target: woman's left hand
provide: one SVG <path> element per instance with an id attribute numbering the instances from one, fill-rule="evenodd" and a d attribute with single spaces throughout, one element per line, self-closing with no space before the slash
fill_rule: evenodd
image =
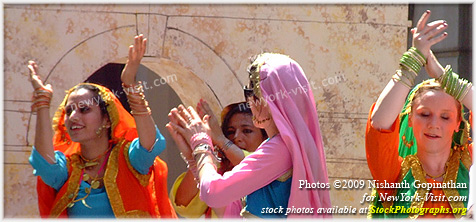
<path id="1" fill-rule="evenodd" d="M 209 116 L 207 115 L 204 116 L 203 121 L 193 107 L 190 106 L 186 109 L 183 105 L 179 105 L 177 109 L 172 109 L 170 113 L 171 113 L 173 117 L 177 120 L 178 124 L 173 126 L 188 142 L 194 134 L 202 132 L 207 133 L 210 129 L 208 122 Z"/>
<path id="2" fill-rule="evenodd" d="M 437 43 L 441 41 L 447 37 L 447 33 L 443 32 L 448 26 L 445 20 L 439 20 L 431 22 L 432 23 L 427 23 L 430 17 L 431 11 L 427 10 L 421 17 L 418 22 L 415 28 L 411 29 L 412 37 L 412 46 L 416 47 L 420 52 L 424 55 L 425 59 L 428 59 L 431 53 L 430 51 L 432 46 Z"/>
<path id="3" fill-rule="evenodd" d="M 129 47 L 129 51 L 127 63 L 122 72 L 121 77 L 122 82 L 127 85 L 131 85 L 135 83 L 136 81 L 136 77 L 138 69 L 140 65 L 141 60 L 145 53 L 147 40 L 142 34 L 138 36 L 135 36 L 134 41 L 134 45 L 130 45 Z"/>

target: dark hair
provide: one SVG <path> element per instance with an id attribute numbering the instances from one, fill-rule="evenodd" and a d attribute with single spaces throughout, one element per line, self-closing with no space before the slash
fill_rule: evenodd
<path id="1" fill-rule="evenodd" d="M 251 110 L 246 102 L 239 102 L 241 103 L 233 104 L 230 109 L 226 114 L 223 119 L 221 127 L 222 129 L 223 134 L 225 135 L 231 119 L 234 115 L 239 113 L 246 114 L 252 116 L 252 114 Z M 268 136 L 265 130 L 264 129 L 260 129 L 261 133 L 264 138 L 268 138 Z M 229 107 L 225 107 L 226 110 Z"/>
<path id="2" fill-rule="evenodd" d="M 99 94 L 100 89 L 96 87 L 96 86 L 88 84 L 82 84 L 78 86 L 71 92 L 73 92 L 77 91 L 81 89 L 85 89 L 93 93 L 93 97 L 95 97 L 99 99 L 97 100 L 93 100 L 99 102 L 99 104 L 98 104 L 102 114 L 105 115 L 109 116 L 107 109 L 107 105 L 103 99 Z"/>
<path id="3" fill-rule="evenodd" d="M 96 100 L 92 100 L 97 102 L 103 116 L 104 117 L 105 116 L 110 119 L 109 114 L 107 110 L 107 106 L 108 106 L 99 93 L 100 91 L 100 89 L 93 85 L 89 84 L 80 84 L 71 92 L 73 92 L 77 91 L 81 89 L 85 89 L 93 93 L 93 98 L 99 98 Z M 110 140 L 112 137 L 112 128 L 108 128 L 108 136 Z"/>

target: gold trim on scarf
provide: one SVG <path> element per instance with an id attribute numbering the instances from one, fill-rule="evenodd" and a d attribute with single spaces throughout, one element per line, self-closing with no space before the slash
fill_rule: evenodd
<path id="1" fill-rule="evenodd" d="M 119 122 L 119 113 L 113 99 L 108 92 L 105 87 L 96 84 L 90 83 L 80 83 L 67 91 L 65 96 L 54 115 L 52 122 L 53 130 L 56 131 L 61 131 L 58 125 L 61 120 L 64 119 L 65 110 L 64 109 L 70 94 L 80 85 L 92 85 L 99 89 L 99 95 L 106 104 L 108 113 L 111 123 L 111 134 Z M 64 134 L 67 132 L 63 132 L 62 138 L 65 140 Z M 69 138 L 68 144 L 71 142 Z"/>
<path id="2" fill-rule="evenodd" d="M 452 155 L 450 159 L 447 164 L 448 164 L 446 174 L 444 178 L 444 183 L 456 183 L 457 176 L 459 169 L 459 163 L 461 158 L 461 154 L 460 149 L 458 149 L 453 152 L 451 149 Z M 446 197 L 454 197 L 451 199 L 455 199 L 453 198 L 460 195 L 459 194 L 456 188 L 444 188 L 442 189 Z M 452 209 L 459 208 L 464 208 L 464 203 L 461 201 L 448 201 Z M 454 214 L 455 218 L 460 218 L 463 216 L 460 214 Z"/>
<path id="3" fill-rule="evenodd" d="M 140 173 L 134 168 L 130 162 L 129 155 L 129 151 L 130 143 L 132 142 L 128 142 L 124 147 L 123 154 L 124 152 L 124 155 L 128 168 L 136 178 L 137 178 L 141 185 L 145 187 L 145 186 L 149 185 L 150 177 L 151 177 L 151 173 L 145 174 L 145 175 Z"/>
<path id="4" fill-rule="evenodd" d="M 401 164 L 401 168 L 399 176 L 397 181 L 400 182 L 402 182 L 405 176 L 409 171 L 411 168 L 413 163 L 414 163 L 416 156 L 413 155 L 409 155 L 405 158 L 404 158 Z M 393 204 L 393 200 L 387 201 L 386 202 L 385 199 L 382 202 L 381 200 L 382 205 L 384 208 L 388 208 L 392 206 Z M 396 190 L 392 190 L 390 194 L 391 195 L 395 195 Z M 376 195 L 378 198 L 378 193 L 376 190 Z"/>
<path id="5" fill-rule="evenodd" d="M 468 150 L 469 149 L 465 149 L 461 151 L 461 160 L 463 164 L 466 168 L 468 171 L 472 165 L 472 158 Z"/>
<path id="6" fill-rule="evenodd" d="M 260 87 L 260 80 L 261 82 L 260 76 L 261 66 L 267 62 L 265 61 L 267 61 L 274 56 L 284 56 L 289 58 L 289 56 L 277 53 L 262 53 L 257 56 L 257 57 L 253 62 L 250 67 L 257 67 L 254 71 L 249 73 L 249 78 L 251 82 L 252 82 L 254 86 L 253 89 L 254 94 L 259 98 L 262 98 L 262 95 Z"/>
<path id="7" fill-rule="evenodd" d="M 124 145 L 125 140 L 121 140 L 112 150 L 108 161 L 107 166 L 104 177 L 104 185 L 106 189 L 110 202 L 112 208 L 116 218 L 130 218 L 135 217 L 133 218 L 146 217 L 152 217 L 148 212 L 138 210 L 126 211 L 123 202 L 116 180 L 119 170 L 118 166 L 118 162 L 119 152 L 121 148 L 126 147 L 129 143 Z"/>
<path id="8" fill-rule="evenodd" d="M 450 157 L 447 164 L 446 174 L 444 178 L 443 183 L 456 183 L 456 179 L 458 174 L 459 168 L 459 163 L 462 159 L 464 165 L 468 164 L 469 153 L 467 151 L 462 153 L 461 154 L 461 149 L 456 149 L 455 151 L 451 150 Z M 401 171 L 400 176 L 398 181 L 402 182 L 404 177 L 408 172 L 411 167 L 412 171 L 412 175 L 415 180 L 419 180 L 423 184 L 427 184 L 426 178 L 426 174 L 423 169 L 421 163 L 416 155 L 408 155 L 402 163 Z M 410 208 L 422 208 L 425 202 L 425 197 L 429 190 L 419 188 L 415 193 L 412 204 Z M 457 189 L 453 188 L 443 188 L 442 190 L 446 197 L 454 197 L 459 196 Z M 461 201 L 448 201 L 450 205 L 453 209 L 458 208 L 464 208 L 464 203 Z M 410 219 L 417 219 L 420 214 L 417 213 L 413 214 L 409 214 Z M 462 216 L 459 214 L 454 214 L 455 218 L 459 218 Z M 389 207 L 393 205 L 391 202 L 388 206 Z M 427 186 L 421 185 L 424 187 L 429 187 Z"/>
<path id="9" fill-rule="evenodd" d="M 72 170 L 71 168 L 71 175 L 68 179 L 68 185 L 67 189 L 65 193 L 53 207 L 51 211 L 50 217 L 55 218 L 59 217 L 60 214 L 65 210 L 66 210 L 67 206 L 72 202 L 76 192 L 79 192 L 79 183 L 81 175 L 81 170 L 79 166 L 81 162 L 79 156 L 80 155 L 74 154 L 69 158 L 69 162 L 71 163 Z"/>
<path id="10" fill-rule="evenodd" d="M 373 201 L 372 201 L 369 206 L 368 209 L 367 215 L 367 219 L 372 219 L 373 217 L 371 212 L 370 209 L 375 206 L 375 202 Z M 376 188 L 373 188 L 371 194 L 372 197 L 377 198 L 378 196 L 378 192 Z"/>
<path id="11" fill-rule="evenodd" d="M 156 180 L 155 176 L 157 175 L 152 175 L 155 177 L 151 180 L 150 181 L 150 185 L 149 183 L 150 188 L 152 191 L 151 195 L 154 202 L 154 203 L 158 203 L 159 200 L 158 200 L 156 188 Z M 160 218 L 161 218 L 161 215 L 159 209 L 158 204 L 154 204 L 154 210 L 157 214 L 157 217 Z"/>
<path id="12" fill-rule="evenodd" d="M 416 155 L 409 155 L 410 159 L 409 163 L 412 170 L 412 174 L 415 180 L 419 180 L 422 184 L 427 184 L 426 178 L 426 174 L 425 174 L 423 169 L 421 163 Z M 424 198 L 429 191 L 429 190 L 421 188 L 422 187 L 428 187 L 424 185 L 417 189 L 417 190 L 414 195 L 413 200 L 415 200 L 411 203 L 410 208 L 422 208 L 425 202 Z M 415 214 L 410 213 L 408 218 L 415 219 L 420 215 L 417 213 L 413 213 Z M 411 212 L 415 212 L 417 211 L 413 211 Z"/>

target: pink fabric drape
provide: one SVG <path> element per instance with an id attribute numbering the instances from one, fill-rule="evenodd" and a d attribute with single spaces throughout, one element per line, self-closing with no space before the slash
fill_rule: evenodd
<path id="1" fill-rule="evenodd" d="M 261 66 L 260 73 L 262 95 L 267 101 L 270 107 L 273 119 L 281 133 L 264 143 L 252 154 L 248 156 L 238 165 L 222 176 L 215 172 L 208 173 L 201 178 L 200 198 L 212 207 L 222 207 L 269 184 L 291 168 L 293 169 L 292 184 L 288 208 L 314 208 L 314 212 L 319 208 L 331 207 L 329 189 L 313 189 L 299 188 L 300 180 L 304 180 L 310 183 L 328 183 L 328 178 L 325 157 L 318 119 L 315 101 L 309 84 L 302 69 L 295 61 L 284 55 L 275 54 Z M 331 215 L 315 214 L 309 215 L 291 214 L 287 217 L 331 217 Z"/>
<path id="2" fill-rule="evenodd" d="M 325 189 L 299 189 L 300 180 L 305 180 L 309 183 L 328 183 L 328 177 L 323 144 L 318 119 L 315 101 L 310 85 L 302 69 L 298 63 L 286 56 L 278 54 L 274 54 L 261 66 L 260 73 L 260 83 L 262 95 L 266 100 L 271 110 L 272 117 L 278 128 L 282 138 L 291 155 L 293 171 L 293 178 L 290 197 L 288 207 L 313 207 L 314 209 L 322 207 L 331 207 L 329 190 Z M 321 215 L 313 214 L 317 217 L 328 217 L 331 215 Z M 298 217 L 301 215 L 290 215 L 290 217 Z"/>

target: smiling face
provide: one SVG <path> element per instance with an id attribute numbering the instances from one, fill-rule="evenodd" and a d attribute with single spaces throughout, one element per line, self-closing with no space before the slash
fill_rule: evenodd
<path id="1" fill-rule="evenodd" d="M 431 89 L 420 93 L 422 94 L 415 98 L 414 102 L 412 105 L 412 112 L 409 116 L 409 126 L 413 127 L 413 131 L 419 148 L 426 152 L 437 152 L 442 149 L 449 149 L 451 145 L 453 133 L 458 131 L 461 116 L 458 113 L 460 112 L 459 105 L 453 97 L 440 90 Z"/>
<path id="2" fill-rule="evenodd" d="M 74 142 L 84 143 L 98 138 L 97 132 L 99 128 L 105 125 L 109 129 L 110 123 L 107 116 L 102 112 L 98 102 L 98 95 L 95 96 L 93 92 L 84 88 L 80 88 L 70 93 L 65 108 L 65 114 L 64 118 L 65 126 L 69 135 Z M 108 129 L 102 129 L 101 134 L 101 138 L 105 136 L 107 138 Z"/>
<path id="3" fill-rule="evenodd" d="M 250 114 L 242 113 L 236 113 L 231 117 L 227 127 L 225 131 L 225 135 L 228 139 L 232 140 L 234 144 L 241 148 L 251 152 L 254 152 L 259 146 L 265 138 L 264 137 L 260 129 L 256 128 L 253 124 Z"/>

